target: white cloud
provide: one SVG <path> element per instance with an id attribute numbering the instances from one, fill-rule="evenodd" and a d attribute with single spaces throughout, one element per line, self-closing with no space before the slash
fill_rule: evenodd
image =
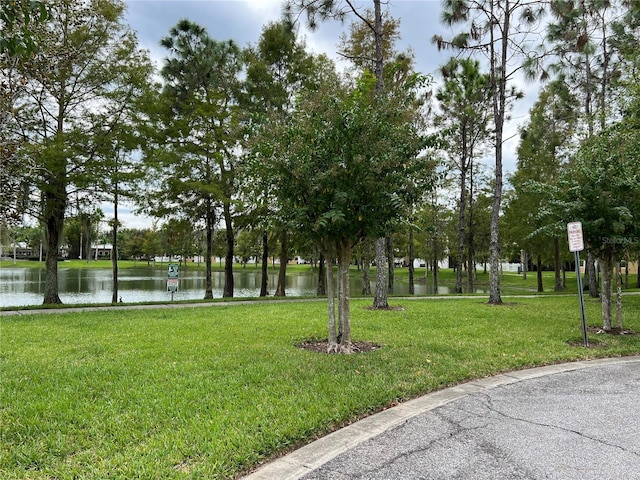
<path id="1" fill-rule="evenodd" d="M 251 11 L 264 16 L 268 16 L 272 18 L 278 16 L 282 11 L 283 2 L 280 0 L 238 0 L 238 3 L 242 4 Z"/>

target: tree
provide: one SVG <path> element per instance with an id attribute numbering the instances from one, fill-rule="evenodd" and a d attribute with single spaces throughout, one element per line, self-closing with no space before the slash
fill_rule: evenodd
<path id="1" fill-rule="evenodd" d="M 350 0 L 288 0 L 285 8 L 289 18 L 297 17 L 305 12 L 308 25 L 312 28 L 317 28 L 317 18 L 325 19 L 332 18 L 343 20 L 349 14 L 353 15 L 359 19 L 373 35 L 374 54 L 371 58 L 375 80 L 375 90 L 377 97 L 381 99 L 384 89 L 384 68 L 385 58 L 384 45 L 385 33 L 383 25 L 382 0 L 372 0 L 373 6 L 373 18 L 368 17 L 364 11 L 360 9 Z M 375 240 L 376 272 L 376 285 L 373 304 L 374 308 L 388 308 L 388 258 L 386 254 L 386 240 L 384 235 Z"/>
<path id="2" fill-rule="evenodd" d="M 240 74 L 243 67 L 241 51 L 233 41 L 214 41 L 204 28 L 186 19 L 180 21 L 160 43 L 170 52 L 160 73 L 165 81 L 160 99 L 161 109 L 154 118 L 159 123 L 158 134 L 147 154 L 147 160 L 154 172 L 154 180 L 162 183 L 152 197 L 152 211 L 159 216 L 171 215 L 204 222 L 207 241 L 205 299 L 213 297 L 211 257 L 217 208 L 221 208 L 226 232 L 225 280 L 222 297 L 232 297 L 234 292 L 233 273 L 233 257 L 234 241 L 233 210 L 236 185 L 237 147 L 241 138 L 241 112 L 239 105 L 241 86 Z"/>
<path id="3" fill-rule="evenodd" d="M 259 258 L 261 254 L 262 244 L 262 233 L 261 231 L 248 228 L 241 228 L 237 236 L 237 243 L 235 251 L 239 258 L 244 268 L 251 258 Z"/>
<path id="4" fill-rule="evenodd" d="M 384 90 L 404 89 L 406 80 L 411 78 L 414 71 L 414 59 L 412 50 L 398 53 L 395 49 L 395 44 L 400 38 L 400 20 L 393 18 L 388 11 L 383 12 L 380 27 L 381 35 L 376 34 L 376 28 L 370 28 L 376 25 L 376 10 L 367 9 L 361 12 L 361 16 L 365 21 L 359 18 L 350 25 L 350 31 L 348 36 L 343 33 L 339 46 L 339 53 L 351 62 L 356 75 L 367 72 L 373 75 L 376 71 L 377 58 L 376 53 L 376 43 L 380 40 L 383 60 L 382 69 L 382 82 Z M 387 264 L 387 292 L 393 292 L 395 273 L 393 236 L 390 232 L 385 235 L 385 257 L 389 260 Z M 378 291 L 374 300 L 374 304 L 378 304 L 380 308 L 387 308 L 386 292 L 381 292 L 383 284 L 379 282 L 381 273 L 376 259 L 376 284 Z M 416 103 L 422 105 L 430 96 L 430 92 L 419 92 L 416 99 Z M 369 268 L 369 256 L 363 267 L 363 281 L 368 287 Z"/>
<path id="5" fill-rule="evenodd" d="M 38 50 L 31 26 L 44 22 L 48 14 L 45 3 L 33 0 L 0 2 L 0 70 L 2 77 L 0 84 L 0 209 L 5 223 L 19 223 L 22 215 L 25 211 L 28 198 L 28 190 L 23 181 L 35 167 L 30 159 L 21 158 L 18 154 L 21 144 L 21 139 L 18 131 L 11 127 L 17 101 L 25 92 L 25 84 L 18 79 L 18 68 L 29 63 Z"/>
<path id="6" fill-rule="evenodd" d="M 499 228 L 503 183 L 503 138 L 507 109 L 510 99 L 520 96 L 515 90 L 509 90 L 508 85 L 525 64 L 530 65 L 535 64 L 538 59 L 535 51 L 531 46 L 526 33 L 531 31 L 530 26 L 536 24 L 544 12 L 543 3 L 539 0 L 444 0 L 442 18 L 445 24 L 450 26 L 461 23 L 469 25 L 468 31 L 459 34 L 451 40 L 446 40 L 438 34 L 432 38 L 439 48 L 453 48 L 486 54 L 489 62 L 489 83 L 491 91 L 493 118 L 495 129 L 495 178 L 491 224 L 490 267 L 490 281 L 489 304 L 502 304 L 499 281 L 500 269 L 500 241 Z M 523 65 L 513 66 L 514 57 L 522 57 Z"/>
<path id="7" fill-rule="evenodd" d="M 521 138 L 518 150 L 518 162 L 516 171 L 510 180 L 514 190 L 514 196 L 508 203 L 505 213 L 505 223 L 510 226 L 512 237 L 521 247 L 540 256 L 549 251 L 549 244 L 553 246 L 555 278 L 555 291 L 563 290 L 560 274 L 560 240 L 566 237 L 566 229 L 556 224 L 556 218 L 549 217 L 546 205 L 549 198 L 531 183 L 538 182 L 553 185 L 569 162 L 573 138 L 577 123 L 578 99 L 561 78 L 548 84 L 541 92 L 539 98 L 530 111 L 530 120 L 521 130 Z M 541 272 L 538 271 L 539 283 L 541 289 Z"/>
<path id="8" fill-rule="evenodd" d="M 100 159 L 91 175 L 87 180 L 87 186 L 91 187 L 103 200 L 112 202 L 114 215 L 109 224 L 112 230 L 111 240 L 112 248 L 112 304 L 117 303 L 119 299 L 118 266 L 119 253 L 118 230 L 121 226 L 118 216 L 118 211 L 121 200 L 126 199 L 132 200 L 140 197 L 139 188 L 143 181 L 145 172 L 139 159 L 130 154 L 144 142 L 140 136 L 143 124 L 142 113 L 152 94 L 150 78 L 153 73 L 153 65 L 143 57 L 138 58 L 132 57 L 130 62 L 121 68 L 122 79 L 120 83 L 130 88 L 121 88 L 109 93 L 109 100 L 117 104 L 123 105 L 123 109 L 96 113 L 94 123 L 103 125 L 110 130 L 109 134 L 105 133 L 104 137 L 110 139 L 96 146 L 96 156 Z"/>
<path id="9" fill-rule="evenodd" d="M 123 258 L 134 259 L 134 264 L 144 255 L 144 250 L 145 230 L 139 229 L 124 229 L 120 231 L 123 235 L 124 239 L 122 243 L 122 250 Z"/>
<path id="10" fill-rule="evenodd" d="M 479 149 L 486 140 L 488 134 L 490 114 L 489 76 L 480 72 L 480 65 L 478 61 L 453 58 L 440 69 L 445 83 L 436 93 L 441 112 L 436 118 L 435 122 L 441 129 L 441 134 L 451 156 L 449 161 L 460 173 L 458 188 L 459 188 L 457 246 L 456 294 L 463 292 L 462 268 L 467 240 L 467 222 L 466 214 L 468 199 L 468 177 L 472 170 L 472 166 Z M 472 269 L 469 264 L 467 271 L 469 278 L 468 284 L 472 283 Z"/>
<path id="11" fill-rule="evenodd" d="M 319 69 L 318 60 L 307 52 L 303 43 L 298 40 L 295 28 L 290 22 L 283 20 L 276 23 L 270 23 L 264 27 L 257 45 L 249 48 L 244 52 L 247 65 L 247 84 L 245 106 L 251 115 L 250 129 L 259 128 L 265 122 L 284 122 L 293 107 L 295 95 L 304 86 L 309 87 L 318 83 L 317 73 Z M 247 178 L 245 191 L 252 199 L 253 210 L 251 214 L 255 221 L 263 224 L 262 244 L 263 248 L 262 257 L 261 296 L 267 296 L 268 222 L 274 218 L 272 214 L 273 205 L 270 196 L 270 185 L 265 183 L 261 172 L 253 171 Z M 285 279 L 288 256 L 288 241 L 290 234 L 287 225 L 272 225 L 279 231 L 280 243 L 280 262 L 276 296 L 285 296 Z"/>
<path id="12" fill-rule="evenodd" d="M 101 161 L 100 151 L 111 139 L 115 126 L 131 100 L 137 93 L 137 85 L 128 84 L 131 78 L 126 71 L 131 68 L 138 68 L 141 62 L 149 62 L 146 54 L 139 49 L 135 36 L 123 23 L 124 3 L 118 0 L 95 0 L 84 2 L 58 0 L 47 3 L 49 16 L 45 22 L 32 26 L 33 39 L 40 49 L 29 62 L 17 66 L 11 80 L 25 86 L 15 105 L 15 114 L 11 124 L 24 143 L 19 152 L 20 158 L 30 158 L 37 167 L 28 184 L 34 191 L 31 199 L 38 199 L 29 212 L 45 224 L 47 239 L 46 275 L 44 303 L 61 303 L 58 293 L 57 264 L 60 243 L 69 196 L 90 186 Z"/>
<path id="13" fill-rule="evenodd" d="M 163 253 L 161 244 L 160 233 L 154 225 L 154 229 L 146 230 L 144 233 L 142 248 L 143 252 L 147 259 L 148 266 L 153 259 L 155 267 L 155 257 L 158 255 Z"/>
<path id="14" fill-rule="evenodd" d="M 640 153 L 640 129 L 637 124 L 621 122 L 606 129 L 585 142 L 580 148 L 576 161 L 571 170 L 563 179 L 562 185 L 557 194 L 561 201 L 557 203 L 558 210 L 565 210 L 563 221 L 582 221 L 586 248 L 598 258 L 602 271 L 602 307 L 603 327 L 605 331 L 612 331 L 612 299 L 614 266 L 622 258 L 625 248 L 637 242 L 640 234 L 640 194 L 640 165 L 637 160 Z M 622 328 L 620 315 L 619 317 L 618 329 Z"/>
<path id="15" fill-rule="evenodd" d="M 448 211 L 442 203 L 442 199 L 438 197 L 438 191 L 435 189 L 430 192 L 428 197 L 416 214 L 416 222 L 420 228 L 420 232 L 419 236 L 421 248 L 419 250 L 419 255 L 425 259 L 425 280 L 427 282 L 429 271 L 431 271 L 432 277 L 433 294 L 438 294 L 438 283 L 439 265 L 440 261 L 444 259 L 448 250 L 445 222 Z"/>
<path id="16" fill-rule="evenodd" d="M 334 257 L 338 263 L 338 323 L 335 322 L 333 268 L 327 268 L 327 289 L 329 308 L 329 350 L 336 352 L 352 351 L 350 317 L 349 266 L 354 246 L 366 237 L 376 238 L 388 229 L 388 224 L 406 209 L 412 193 L 411 184 L 416 181 L 422 163 L 414 160 L 424 144 L 413 122 L 415 113 L 410 95 L 389 95 L 379 99 L 374 92 L 375 79 L 364 73 L 353 90 L 344 87 L 336 76 L 316 91 L 306 91 L 301 95 L 299 105 L 287 126 L 277 133 L 272 141 L 265 141 L 264 150 L 269 157 L 271 176 L 282 213 L 320 247 L 330 266 Z"/>
<path id="17" fill-rule="evenodd" d="M 194 230 L 192 223 L 184 219 L 177 219 L 171 218 L 163 225 L 162 229 L 166 242 L 166 253 L 171 257 L 180 256 L 180 261 L 184 261 L 184 268 L 187 269 L 187 258 L 193 255 L 195 249 L 193 232 Z"/>
<path id="18" fill-rule="evenodd" d="M 574 160 L 555 185 L 538 184 L 539 189 L 550 198 L 549 209 L 559 219 L 558 224 L 564 228 L 568 222 L 582 221 L 586 250 L 597 257 L 602 271 L 602 306 L 603 330 L 612 331 L 612 316 L 613 273 L 628 248 L 637 245 L 640 232 L 640 220 L 637 215 L 640 210 L 640 165 L 637 160 L 640 152 L 640 92 L 636 76 L 625 85 L 627 95 L 623 96 L 619 105 L 620 121 L 611 125 L 584 141 L 578 150 Z M 622 329 L 622 304 L 621 289 L 618 287 L 618 302 L 617 328 Z"/>
<path id="19" fill-rule="evenodd" d="M 612 117 L 613 97 L 621 75 L 623 57 L 622 53 L 628 45 L 628 35 L 625 42 L 617 42 L 623 34 L 630 34 L 623 27 L 633 23 L 634 2 L 591 0 L 582 0 L 578 2 L 571 2 L 564 0 L 554 0 L 549 3 L 553 21 L 547 26 L 547 36 L 556 62 L 552 65 L 553 69 L 561 72 L 572 89 L 579 94 L 582 101 L 582 138 L 589 138 L 599 131 L 603 130 Z M 590 296 L 598 298 L 598 287 L 594 259 L 589 252 L 587 259 L 586 270 Z M 620 10 L 628 13 L 621 16 Z"/>
<path id="20" fill-rule="evenodd" d="M 569 2 L 565 0 L 551 0 L 550 9 L 554 21 L 549 23 L 547 29 L 547 36 L 552 46 L 552 52 L 556 61 L 551 68 L 563 73 L 567 81 L 575 91 L 580 93 L 582 101 L 583 124 L 586 129 L 585 136 L 590 137 L 598 130 L 602 130 L 610 120 L 614 102 L 610 101 L 614 89 L 619 82 L 621 63 L 623 59 L 618 45 L 614 42 L 616 26 L 620 27 L 620 8 L 628 11 L 634 8 L 631 3 L 619 0 L 582 0 L 578 2 Z"/>

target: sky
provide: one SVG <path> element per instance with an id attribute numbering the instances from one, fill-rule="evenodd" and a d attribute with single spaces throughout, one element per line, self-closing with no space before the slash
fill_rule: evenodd
<path id="1" fill-rule="evenodd" d="M 217 40 L 231 39 L 242 47 L 257 43 L 264 25 L 281 17 L 283 0 L 125 0 L 127 6 L 126 21 L 137 34 L 141 47 L 148 50 L 157 68 L 161 68 L 165 52 L 158 43 L 180 19 L 185 18 L 204 26 L 211 37 Z M 440 65 L 444 64 L 454 52 L 438 50 L 430 41 L 435 33 L 449 38 L 459 31 L 450 29 L 440 23 L 441 0 L 389 0 L 384 7 L 384 0 L 382 8 L 387 8 L 392 17 L 400 20 L 400 31 L 401 39 L 396 48 L 399 52 L 411 48 L 415 54 L 416 71 L 426 74 L 432 74 L 436 83 L 440 80 L 437 71 Z M 313 33 L 301 21 L 299 33 L 310 50 L 317 53 L 325 53 L 339 63 L 340 59 L 336 52 L 341 32 L 348 32 L 350 17 L 343 23 L 334 20 L 320 23 Z M 511 119 L 505 130 L 505 138 L 513 138 L 505 146 L 504 170 L 506 174 L 515 170 L 515 150 L 517 146 L 517 128 L 526 121 L 529 109 L 537 97 L 537 86 L 522 84 L 516 86 L 525 91 L 525 98 L 517 104 L 511 114 Z M 126 228 L 145 228 L 151 225 L 151 220 L 135 216 L 124 206 L 118 213 Z M 373 6 L 373 1 L 355 1 L 358 6 Z M 107 217 L 113 216 L 113 209 L 105 205 L 104 210 Z"/>

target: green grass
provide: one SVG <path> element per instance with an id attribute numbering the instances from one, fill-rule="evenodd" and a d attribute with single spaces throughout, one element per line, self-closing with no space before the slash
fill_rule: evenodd
<path id="1" fill-rule="evenodd" d="M 0 479 L 130 478 L 195 479 L 233 478 L 264 460 L 309 441 L 348 422 L 400 401 L 459 382 L 515 369 L 579 359 L 640 353 L 640 335 L 611 336 L 590 334 L 591 349 L 570 345 L 581 340 L 579 307 L 575 297 L 550 297 L 514 300 L 511 304 L 493 308 L 479 299 L 395 300 L 406 308 L 402 311 L 369 311 L 367 300 L 352 302 L 353 339 L 375 342 L 383 346 L 377 351 L 346 356 L 320 354 L 298 349 L 295 344 L 310 338 L 326 338 L 326 304 L 322 302 L 276 303 L 135 311 L 112 311 L 40 314 L 0 318 L 0 431 Z M 640 296 L 625 296 L 625 327 L 640 332 Z M 588 299 L 586 307 L 590 325 L 599 326 L 600 304 Z"/>
<path id="2" fill-rule="evenodd" d="M 525 280 L 522 274 L 518 274 L 514 272 L 503 272 L 500 277 L 501 292 L 506 295 L 529 294 L 537 294 L 537 272 L 528 272 Z M 577 284 L 575 272 L 566 272 L 566 289 L 562 292 L 554 292 L 555 279 L 555 275 L 553 271 L 542 271 L 544 294 L 577 294 Z M 443 269 L 439 271 L 439 278 L 438 283 L 442 286 L 448 286 L 453 290 L 456 280 L 456 273 L 451 269 Z M 478 277 L 474 286 L 477 288 L 488 290 L 489 286 L 489 272 L 485 273 L 478 271 Z M 628 275 L 629 288 L 623 288 L 624 291 L 639 291 L 635 287 L 637 275 L 634 268 Z M 425 268 L 416 269 L 415 279 L 418 281 L 424 282 Z M 408 269 L 396 269 L 395 275 L 400 278 L 408 276 Z M 431 284 L 432 280 L 432 274 L 430 271 L 427 281 Z M 623 271 L 623 282 L 624 280 L 624 269 Z"/>

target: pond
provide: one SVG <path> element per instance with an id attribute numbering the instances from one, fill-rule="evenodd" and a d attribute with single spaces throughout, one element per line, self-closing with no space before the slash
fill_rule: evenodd
<path id="1" fill-rule="evenodd" d="M 66 268 L 60 264 L 58 273 L 60 297 L 64 304 L 95 303 L 110 303 L 112 295 L 112 273 L 110 269 L 90 269 Z M 38 305 L 42 303 L 44 292 L 45 272 L 43 268 L 4 268 L 0 269 L 0 306 L 19 306 Z M 121 269 L 119 273 L 119 295 L 125 303 L 156 301 L 161 302 L 171 300 L 171 295 L 167 290 L 167 269 L 144 267 Z M 203 299 L 205 290 L 205 272 L 201 270 L 183 270 L 180 273 L 178 292 L 174 294 L 174 300 Z M 286 296 L 316 296 L 317 270 L 306 272 L 288 273 L 286 279 Z M 260 271 L 239 267 L 234 270 L 234 297 L 258 297 L 260 289 Z M 213 298 L 221 298 L 224 282 L 224 273 L 220 272 L 213 272 Z M 360 272 L 351 272 L 351 288 L 352 296 L 359 296 L 362 291 L 362 280 Z M 402 295 L 409 295 L 408 279 L 396 278 L 394 293 Z M 269 268 L 268 289 L 271 295 L 275 292 L 277 281 L 277 269 Z M 425 295 L 431 293 L 425 283 L 415 283 L 415 295 Z M 375 285 L 375 270 L 371 269 L 372 278 L 371 287 L 373 292 Z M 445 294 L 449 293 L 448 287 L 444 286 L 438 289 L 438 293 Z"/>

